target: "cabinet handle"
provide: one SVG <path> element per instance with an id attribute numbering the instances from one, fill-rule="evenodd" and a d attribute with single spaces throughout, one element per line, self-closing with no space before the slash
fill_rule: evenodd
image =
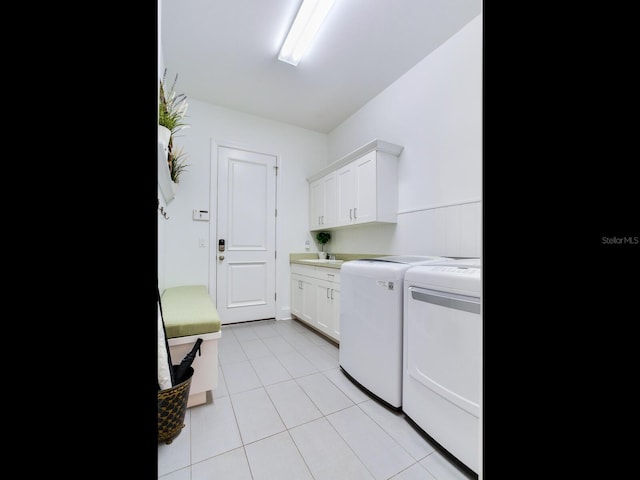
<path id="1" fill-rule="evenodd" d="M 299 289 L 302 289 L 302 281 L 300 280 L 298 281 L 299 287 Z"/>
<path id="2" fill-rule="evenodd" d="M 331 289 L 331 297 L 329 297 L 333 300 L 334 299 L 333 295 L 334 289 Z"/>
<path id="3" fill-rule="evenodd" d="M 358 218 L 357 217 L 357 207 L 354 207 L 354 219 Z"/>
<path id="4" fill-rule="evenodd" d="M 352 214 L 353 209 L 350 209 L 350 213 L 349 216 L 350 220 L 353 219 Z"/>
<path id="5" fill-rule="evenodd" d="M 324 225 L 324 215 L 321 216 L 322 220 L 322 224 Z"/>
<path id="6" fill-rule="evenodd" d="M 318 216 L 318 225 L 322 224 L 321 223 L 321 216 Z"/>
<path id="7" fill-rule="evenodd" d="M 329 291 L 331 289 L 327 288 L 327 298 L 329 299 L 330 298 Z"/>

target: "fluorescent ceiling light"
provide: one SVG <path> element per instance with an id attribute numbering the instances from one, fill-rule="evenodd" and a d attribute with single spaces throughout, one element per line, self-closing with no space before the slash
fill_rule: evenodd
<path id="1" fill-rule="evenodd" d="M 336 0 L 304 0 L 296 16 L 292 26 L 286 38 L 277 59 L 290 64 L 296 66 L 310 46 L 317 32 L 335 1 Z"/>

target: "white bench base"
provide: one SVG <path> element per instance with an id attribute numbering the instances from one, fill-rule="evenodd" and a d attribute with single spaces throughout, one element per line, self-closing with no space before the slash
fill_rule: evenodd
<path id="1" fill-rule="evenodd" d="M 213 399 L 213 390 L 218 386 L 218 339 L 221 338 L 221 331 L 218 332 L 174 338 L 169 338 L 168 341 L 172 361 L 174 365 L 179 365 L 182 360 L 191 350 L 199 337 L 203 340 L 200 346 L 200 351 L 201 355 L 197 354 L 192 364 L 194 371 L 190 387 L 190 393 L 187 405 L 187 408 L 206 403 L 207 396 L 207 392 L 210 391 Z"/>

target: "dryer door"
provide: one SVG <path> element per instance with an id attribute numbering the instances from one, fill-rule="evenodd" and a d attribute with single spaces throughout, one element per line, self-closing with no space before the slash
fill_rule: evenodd
<path id="1" fill-rule="evenodd" d="M 415 380 L 457 406 L 465 410 L 474 416 L 479 418 L 481 367 L 482 329 L 479 298 L 409 286 L 408 290 L 406 327 L 407 331 L 407 373 Z"/>
<path id="2" fill-rule="evenodd" d="M 449 452 L 476 473 L 479 471 L 481 442 L 480 429 L 480 413 L 482 378 L 482 320 L 479 297 L 444 292 L 434 288 L 430 277 L 428 283 L 409 285 L 405 276 L 404 346 L 403 407 L 405 414 Z"/>

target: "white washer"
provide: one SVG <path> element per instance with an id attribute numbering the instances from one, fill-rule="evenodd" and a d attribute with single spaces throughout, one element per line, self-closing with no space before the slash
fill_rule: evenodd
<path id="1" fill-rule="evenodd" d="M 403 387 L 403 402 L 402 409 L 408 418 L 454 457 L 475 473 L 479 473 L 481 442 L 479 422 L 482 386 L 482 333 L 481 296 L 481 264 L 479 259 L 461 259 L 439 265 L 417 266 L 406 271 L 404 282 Z"/>
<path id="2" fill-rule="evenodd" d="M 448 258 L 432 256 L 405 256 L 399 255 L 349 261 L 344 263 L 341 268 L 340 335 L 339 361 L 341 368 L 350 380 L 365 390 L 371 395 L 394 409 L 399 410 L 402 404 L 402 341 L 403 284 L 404 272 L 412 266 L 446 262 Z"/>

